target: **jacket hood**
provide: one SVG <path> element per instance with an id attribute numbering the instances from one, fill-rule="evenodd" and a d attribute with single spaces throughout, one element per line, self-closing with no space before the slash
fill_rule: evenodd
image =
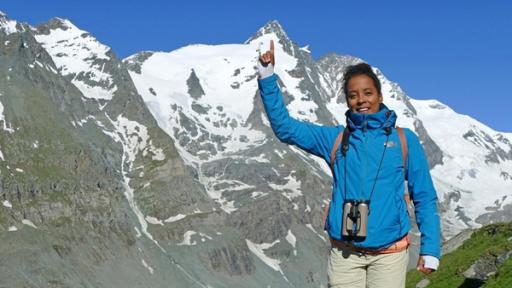
<path id="1" fill-rule="evenodd" d="M 381 103 L 378 112 L 371 114 L 367 114 L 354 112 L 349 109 L 345 114 L 346 118 L 347 125 L 351 130 L 360 129 L 364 130 L 369 129 L 376 129 L 383 128 L 394 127 L 396 122 L 397 117 L 395 112 L 393 110 L 389 110 L 387 106 Z"/>

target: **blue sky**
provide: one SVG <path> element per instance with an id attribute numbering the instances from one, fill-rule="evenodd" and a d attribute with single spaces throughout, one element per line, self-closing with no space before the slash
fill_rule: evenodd
<path id="1" fill-rule="evenodd" d="M 168 51 L 193 43 L 215 44 L 228 43 L 242 43 L 269 20 L 278 20 L 282 25 L 292 40 L 302 46 L 308 44 L 315 59 L 331 52 L 356 56 L 381 69 L 389 79 L 399 83 L 409 96 L 418 99 L 438 99 L 460 113 L 469 115 L 500 132 L 512 132 L 512 87 L 512 1 L 476 1 L 470 0 L 434 1 L 271 1 L 267 0 L 251 1 L 164 1 L 148 0 L 142 1 L 74 0 L 60 1 L 12 0 L 1 2 L 0 9 L 10 18 L 35 25 L 48 21 L 52 17 L 68 18 L 80 28 L 90 32 L 103 43 L 109 46 L 122 58 L 143 50 L 155 50 Z"/>

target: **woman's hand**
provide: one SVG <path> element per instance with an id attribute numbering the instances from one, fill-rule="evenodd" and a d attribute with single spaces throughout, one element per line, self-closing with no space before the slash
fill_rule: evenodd
<path id="1" fill-rule="evenodd" d="M 272 40 L 270 40 L 270 49 L 267 51 L 262 55 L 261 56 L 261 51 L 259 59 L 262 64 L 262 65 L 266 67 L 267 65 L 272 64 L 272 66 L 275 66 L 275 62 L 274 45 L 274 41 Z"/>
<path id="2" fill-rule="evenodd" d="M 274 43 L 272 39 L 270 42 L 270 49 L 263 54 L 262 55 L 260 51 L 259 60 L 257 64 L 257 66 L 260 80 L 266 78 L 270 76 L 274 73 L 275 60 L 274 47 Z"/>
<path id="3" fill-rule="evenodd" d="M 423 273 L 423 274 L 427 275 L 435 271 L 434 269 L 428 268 L 425 267 L 425 261 L 424 256 L 420 255 L 417 264 L 417 270 Z"/>

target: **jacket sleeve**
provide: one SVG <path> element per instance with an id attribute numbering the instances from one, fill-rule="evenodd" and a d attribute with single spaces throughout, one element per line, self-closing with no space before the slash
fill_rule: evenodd
<path id="1" fill-rule="evenodd" d="M 263 102 L 264 107 L 272 129 L 279 140 L 285 143 L 295 145 L 308 152 L 323 158 L 328 162 L 330 157 L 330 152 L 336 136 L 344 127 L 337 127 L 321 126 L 305 122 L 302 122 L 290 117 L 279 88 L 277 84 L 277 75 L 273 74 L 272 76 L 258 80 L 260 94 Z"/>
<path id="2" fill-rule="evenodd" d="M 440 219 L 437 206 L 437 194 L 433 184 L 425 154 L 417 136 L 407 128 L 406 133 L 408 147 L 407 168 L 408 190 L 415 207 L 416 220 L 421 234 L 421 240 L 420 255 L 430 255 L 440 259 Z"/>

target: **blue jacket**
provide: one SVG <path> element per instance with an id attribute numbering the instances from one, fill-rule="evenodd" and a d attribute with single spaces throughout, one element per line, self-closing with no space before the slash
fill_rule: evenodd
<path id="1" fill-rule="evenodd" d="M 373 185 L 376 185 L 370 200 L 367 236 L 364 241 L 353 243 L 357 246 L 372 249 L 388 247 L 408 233 L 411 227 L 404 197 L 405 186 L 404 175 L 405 170 L 408 186 L 408 190 L 415 207 L 416 220 L 421 233 L 421 255 L 429 255 L 440 258 L 440 223 L 437 207 L 437 195 L 433 185 L 425 155 L 417 137 L 410 129 L 404 129 L 408 147 L 408 156 L 406 160 L 406 170 L 403 166 L 400 141 L 395 126 L 396 114 L 381 103 L 380 111 L 373 114 L 363 114 L 346 111 L 347 124 L 351 131 L 347 156 L 343 157 L 339 148 L 333 170 L 333 185 L 332 198 L 326 228 L 332 239 L 345 240 L 341 233 L 344 199 L 369 200 Z M 345 129 L 342 125 L 334 127 L 317 125 L 299 121 L 289 116 L 277 83 L 277 75 L 273 75 L 258 81 L 263 104 L 272 128 L 277 137 L 283 142 L 295 145 L 308 152 L 323 158 L 328 164 L 330 160 L 330 153 L 338 134 Z M 384 157 L 380 169 L 378 169 L 382 154 Z M 386 127 L 391 127 L 389 137 L 386 132 Z M 377 170 L 379 170 L 377 180 L 375 181 Z"/>

